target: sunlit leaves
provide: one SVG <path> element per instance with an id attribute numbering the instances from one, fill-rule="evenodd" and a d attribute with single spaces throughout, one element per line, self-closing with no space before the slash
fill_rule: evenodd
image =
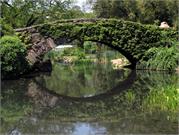
<path id="1" fill-rule="evenodd" d="M 10 75 L 13 76 L 15 75 L 16 76 L 21 74 L 27 70 L 28 66 L 28 64 L 25 58 L 26 56 L 26 48 L 24 44 L 17 38 L 19 37 L 11 36 L 5 36 L 0 39 L 0 48 L 1 62 L 2 78 L 8 78 L 8 75 L 10 78 Z"/>

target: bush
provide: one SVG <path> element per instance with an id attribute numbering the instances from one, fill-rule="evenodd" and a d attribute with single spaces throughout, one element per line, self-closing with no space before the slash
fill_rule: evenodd
<path id="1" fill-rule="evenodd" d="M 1 32 L 1 36 L 8 35 L 13 35 L 14 33 L 14 32 L 13 28 L 9 25 L 2 19 L 0 19 Z"/>
<path id="2" fill-rule="evenodd" d="M 171 47 L 170 48 L 166 47 L 152 48 L 147 51 L 140 62 L 137 66 L 137 68 L 147 69 L 160 70 L 175 70 L 175 68 L 177 68 L 179 56 L 179 52 L 177 47 L 177 43 L 175 44 Z"/>
<path id="3" fill-rule="evenodd" d="M 78 61 L 79 60 L 87 58 L 85 57 L 85 53 L 83 49 L 79 48 L 76 48 L 73 54 L 73 55 L 78 57 Z"/>
<path id="4" fill-rule="evenodd" d="M 85 53 L 91 53 L 89 54 L 94 53 L 95 53 L 97 49 L 98 48 L 96 43 L 88 41 L 85 41 L 83 47 L 84 45 Z"/>
<path id="5" fill-rule="evenodd" d="M 85 59 L 85 53 L 83 49 L 81 48 L 66 48 L 68 49 L 64 49 L 61 55 L 62 56 L 77 56 L 79 60 L 80 59 Z"/>
<path id="6" fill-rule="evenodd" d="M 28 69 L 28 63 L 25 58 L 27 54 L 27 51 L 25 45 L 21 42 L 19 38 L 14 36 L 3 36 L 0 40 L 0 46 L 1 63 L 2 78 L 7 78 L 14 77 L 23 73 Z"/>

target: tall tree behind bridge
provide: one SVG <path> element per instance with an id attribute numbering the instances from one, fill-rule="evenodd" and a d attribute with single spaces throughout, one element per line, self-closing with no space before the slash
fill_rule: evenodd
<path id="1" fill-rule="evenodd" d="M 169 25 L 176 25 L 177 21 L 178 9 L 179 0 L 141 0 L 143 1 L 138 0 L 138 5 L 140 9 L 140 16 L 139 20 L 143 23 L 155 23 L 153 22 L 158 21 L 160 22 L 165 21 L 169 23 Z"/>
<path id="2" fill-rule="evenodd" d="M 93 4 L 93 9 L 97 16 L 97 17 L 106 18 L 117 18 L 128 19 L 132 21 L 136 20 L 137 15 L 138 17 L 138 12 L 137 1 L 135 0 L 88 0 L 89 2 L 89 3 Z"/>
<path id="3" fill-rule="evenodd" d="M 112 4 L 112 0 L 95 0 L 97 1 L 90 0 L 90 2 L 91 4 L 95 2 L 94 6 L 93 4 L 93 9 L 95 13 L 97 16 L 97 17 L 104 18 L 110 18 L 111 14 Z"/>
<path id="4" fill-rule="evenodd" d="M 13 28 L 24 27 L 30 26 L 36 24 L 43 23 L 49 21 L 53 21 L 61 19 L 66 19 L 78 17 L 83 16 L 83 12 L 79 9 L 75 8 L 72 6 L 73 2 L 73 0 L 2 0 L 0 1 L 1 7 L 1 19 L 3 19 L 6 23 L 10 24 Z"/>
<path id="5" fill-rule="evenodd" d="M 152 24 L 156 22 L 168 21 L 169 25 L 173 25 L 176 26 L 177 24 L 178 16 L 179 0 L 87 0 L 90 1 L 93 5 L 93 9 L 97 15 L 97 17 L 106 18 L 121 18 L 126 20 L 137 21 L 146 24 Z"/>

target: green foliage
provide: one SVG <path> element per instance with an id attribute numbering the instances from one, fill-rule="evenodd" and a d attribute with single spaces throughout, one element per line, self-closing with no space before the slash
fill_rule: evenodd
<path id="1" fill-rule="evenodd" d="M 15 33 L 16 35 L 16 37 L 17 35 L 19 39 L 25 44 L 27 49 L 31 48 L 32 47 L 31 38 L 31 33 L 29 32 L 23 31 L 25 32 L 17 33 L 19 32 Z"/>
<path id="2" fill-rule="evenodd" d="M 116 75 L 117 71 L 114 71 L 110 65 L 111 64 L 105 64 L 107 65 L 101 64 L 93 64 L 89 63 L 89 61 L 82 59 L 84 60 L 79 60 L 73 64 L 68 65 L 60 63 L 54 63 L 53 67 L 53 71 L 51 72 L 51 76 L 44 76 L 44 78 L 39 78 L 38 82 L 42 85 L 46 86 L 48 89 L 58 93 L 59 94 L 63 94 L 67 96 L 76 97 L 92 96 L 100 93 L 104 93 L 111 89 L 121 81 L 124 79 L 123 73 L 119 78 L 119 75 Z"/>
<path id="3" fill-rule="evenodd" d="M 89 41 L 85 41 L 87 42 L 84 42 L 83 46 L 84 46 L 85 53 L 95 53 L 97 51 L 97 47 L 99 47 L 94 43 Z"/>
<path id="4" fill-rule="evenodd" d="M 1 2 L 2 18 L 9 24 L 14 28 L 23 27 L 46 22 L 50 22 L 62 19 L 83 18 L 100 18 L 98 17 L 105 18 L 116 18 L 148 24 L 153 24 L 157 21 L 157 24 L 163 21 L 167 21 L 171 27 L 172 26 L 177 27 L 178 21 L 178 16 L 177 12 L 178 8 L 178 0 L 141 0 L 87 0 L 86 4 L 92 8 L 94 12 L 89 13 L 85 13 L 81 7 L 76 5 L 74 0 L 44 0 L 2 0 Z M 84 9 L 84 7 L 87 5 L 82 5 Z"/>
<path id="5" fill-rule="evenodd" d="M 89 1 L 93 1 L 93 9 L 97 15 L 97 17 L 106 18 L 118 18 L 133 21 L 140 22 L 146 24 L 153 24 L 157 22 L 157 24 L 158 26 L 160 22 L 164 21 L 168 22 L 170 26 L 172 26 L 177 27 L 178 21 L 178 0 L 87 0 Z"/>
<path id="6" fill-rule="evenodd" d="M 1 2 L 2 18 L 9 24 L 14 28 L 30 26 L 31 25 L 39 23 L 42 23 L 45 18 L 44 17 L 42 13 L 43 13 L 42 8 L 42 3 L 39 3 L 39 1 L 19 0 L 7 1 L 9 0 L 2 0 Z M 37 5 L 41 6 L 37 8 Z"/>
<path id="7" fill-rule="evenodd" d="M 177 113 L 178 109 L 177 109 L 179 104 L 178 103 L 179 92 L 177 90 L 176 85 L 170 85 L 166 86 L 160 87 L 150 90 L 150 91 L 147 95 L 147 96 L 144 100 L 142 104 L 143 109 L 151 111 L 155 111 L 160 110 L 164 111 L 175 112 Z"/>
<path id="8" fill-rule="evenodd" d="M 1 116 L 2 124 L 0 129 L 1 133 L 5 133 L 15 125 L 24 133 L 32 133 L 32 129 L 38 134 L 39 128 L 44 127 L 44 123 L 50 122 L 51 125 L 56 125 L 56 120 L 54 123 L 54 119 L 57 119 L 61 122 L 68 122 L 73 124 L 74 121 L 99 121 L 102 123 L 117 123 L 116 127 L 119 128 L 120 123 L 127 123 L 129 125 L 125 127 L 126 131 L 134 132 L 134 125 L 140 124 L 136 130 L 135 128 L 136 134 L 146 129 L 140 129 L 145 126 L 149 134 L 153 131 L 163 133 L 177 133 L 178 128 L 177 124 L 178 120 L 178 95 L 177 93 L 179 89 L 176 89 L 177 81 L 177 74 L 168 74 L 165 72 L 137 71 L 137 77 L 131 89 L 124 91 L 118 91 L 118 89 L 114 95 L 101 96 L 92 100 L 81 99 L 73 100 L 73 98 L 59 97 L 58 100 L 59 101 L 55 107 L 49 107 L 45 105 L 52 103 L 47 96 L 50 95 L 53 100 L 52 92 L 44 91 L 44 87 L 36 82 L 42 83 L 44 80 L 46 84 L 42 85 L 53 91 L 56 86 L 57 94 L 59 91 L 63 94 L 75 97 L 75 96 L 83 94 L 87 92 L 88 96 L 89 88 L 84 86 L 84 84 L 96 84 L 100 89 L 101 87 L 98 81 L 106 87 L 104 82 L 107 82 L 109 85 L 114 86 L 114 80 L 109 78 L 116 76 L 116 80 L 120 76 L 114 72 L 109 73 L 108 67 L 101 65 L 102 70 L 98 70 L 104 74 L 99 74 L 91 63 L 92 69 L 85 65 L 85 69 L 82 64 L 76 68 L 72 68 L 69 66 L 64 67 L 57 64 L 51 75 L 47 75 L 39 76 L 32 80 L 27 79 L 23 79 L 11 81 L 6 81 L 6 83 L 2 85 L 2 95 Z M 95 83 L 84 83 L 78 79 L 85 80 L 77 70 L 84 71 L 85 73 L 84 77 L 89 80 L 89 79 Z M 30 121 L 26 121 L 26 119 L 37 116 L 43 116 L 39 118 L 39 122 L 35 124 Z M 34 92 L 31 98 L 27 98 L 24 96 L 31 88 Z M 75 86 L 76 90 L 70 89 L 69 85 L 69 78 Z M 149 132 L 148 125 L 155 122 L 155 123 Z M 103 76 L 106 75 L 106 79 L 102 80 L 100 76 Z M 40 95 L 48 95 L 40 98 L 35 98 Z M 59 83 L 59 79 L 64 81 L 66 83 Z M 97 88 L 93 87 L 95 91 L 89 91 L 96 93 Z M 48 132 L 50 134 L 53 129 Z M 167 130 L 163 131 L 164 127 Z M 78 89 L 81 88 L 81 91 Z M 61 70 L 61 74 L 59 74 Z M 89 77 L 94 76 L 96 77 Z"/>
<path id="9" fill-rule="evenodd" d="M 53 37 L 56 40 L 63 38 L 71 40 L 90 41 L 99 42 L 120 51 L 131 63 L 135 65 L 138 60 L 140 60 L 146 51 L 147 50 L 153 47 L 158 47 L 162 46 L 163 47 L 171 45 L 172 41 L 167 39 L 177 40 L 177 35 L 178 35 L 176 31 L 171 29 L 165 30 L 159 28 L 154 25 L 143 25 L 139 23 L 137 23 L 126 21 L 114 19 L 104 20 L 106 19 L 98 19 L 100 20 L 95 20 L 95 23 L 91 22 L 85 22 L 87 23 L 80 22 L 76 24 L 73 20 L 62 20 L 52 24 L 45 24 L 42 26 L 37 27 L 37 28 L 41 33 L 42 35 L 47 36 Z"/>
<path id="10" fill-rule="evenodd" d="M 19 75 L 25 72 L 28 68 L 28 63 L 25 58 L 27 53 L 27 51 L 25 45 L 17 38 L 19 37 L 11 36 L 3 36 L 0 40 L 0 46 L 1 64 L 2 78 L 8 78 Z"/>
<path id="11" fill-rule="evenodd" d="M 1 15 L 4 20 L 14 28 L 25 27 L 46 22 L 50 22 L 62 19 L 81 18 L 90 18 L 95 16 L 92 14 L 84 13 L 79 6 L 75 6 L 74 1 L 72 0 L 34 0 L 36 1 L 30 0 L 2 0 L 1 2 L 0 0 L 1 8 Z"/>
<path id="12" fill-rule="evenodd" d="M 14 33 L 14 31 L 12 27 L 4 21 L 5 20 L 1 18 L 0 21 L 0 25 L 1 29 L 0 27 L 1 31 L 0 29 L 1 33 L 1 36 L 8 35 L 13 35 Z"/>
<path id="13" fill-rule="evenodd" d="M 58 59 L 60 59 L 58 58 L 62 55 L 58 52 L 56 51 L 51 51 L 46 54 L 45 55 L 43 59 L 44 59 L 44 61 L 48 59 L 50 59 L 52 61 L 56 61 Z"/>
<path id="14" fill-rule="evenodd" d="M 159 20 L 160 22 L 164 21 L 168 22 L 170 26 L 172 25 L 176 25 L 175 22 L 177 19 L 178 1 L 176 0 L 164 0 L 166 1 L 158 0 L 152 1 L 148 0 L 144 0 L 142 1 L 138 1 L 139 6 L 140 6 L 139 8 L 141 12 L 140 13 L 140 21 L 143 23 L 154 23 L 155 20 Z"/>
<path id="15" fill-rule="evenodd" d="M 152 118 L 158 113 L 159 115 L 164 114 L 163 118 L 167 119 L 168 116 L 171 121 L 171 119 L 177 121 L 178 105 L 179 105 L 178 100 L 179 93 L 176 87 L 176 79 L 173 78 L 171 74 L 164 74 L 154 72 L 148 75 L 142 71 L 139 78 L 138 77 L 131 88 L 116 95 L 111 96 L 97 100 L 93 100 L 88 102 L 83 102 L 77 101 L 72 103 L 74 104 L 69 106 L 71 107 L 66 107 L 66 104 L 54 109 L 50 114 L 52 118 L 66 115 L 66 118 L 73 119 L 84 118 L 85 120 L 89 118 L 94 119 L 100 119 L 110 120 L 112 117 L 114 121 L 117 118 L 126 117 L 130 118 L 130 116 L 135 117 L 140 117 L 145 116 L 144 119 L 148 118 L 147 115 L 151 114 Z M 166 76 L 170 78 L 162 78 Z M 155 77 L 157 73 L 157 79 Z M 48 80 L 46 83 L 50 82 Z M 83 115 L 83 117 L 79 116 Z M 159 119 L 162 117 L 158 117 Z M 69 74 L 71 73 L 66 72 Z M 177 77 L 176 75 L 173 76 Z M 115 115 L 110 114 L 116 114 Z M 95 113 L 95 118 L 94 116 Z"/>
<path id="16" fill-rule="evenodd" d="M 111 5 L 111 0 L 97 0 L 93 6 L 93 10 L 94 10 L 97 16 L 98 17 L 105 18 L 109 18 L 110 17 Z"/>
<path id="17" fill-rule="evenodd" d="M 83 18 L 96 18 L 96 15 L 94 13 L 90 12 L 91 13 L 84 13 Z"/>
<path id="18" fill-rule="evenodd" d="M 134 104 L 135 100 L 137 100 L 136 97 L 135 93 L 131 91 L 127 91 L 124 96 L 126 100 L 126 104 L 128 104 L 130 106 Z"/>
<path id="19" fill-rule="evenodd" d="M 175 70 L 176 67 L 177 69 L 179 56 L 179 51 L 177 47 L 177 42 L 176 45 L 174 45 L 171 47 L 170 48 L 166 47 L 152 48 L 147 51 L 137 67 L 140 68 L 145 69 L 162 70 Z"/>
<path id="20" fill-rule="evenodd" d="M 63 49 L 58 51 L 59 50 L 55 51 L 51 51 L 47 54 L 46 54 L 44 59 L 48 59 L 48 58 L 52 60 L 53 61 L 60 61 L 67 57 L 72 59 L 73 61 L 71 62 L 74 62 L 86 59 L 86 56 L 84 50 L 81 48 L 65 48 L 67 49 Z"/>
<path id="21" fill-rule="evenodd" d="M 84 59 L 85 59 L 85 53 L 83 49 L 81 48 L 76 48 L 75 51 L 70 55 L 77 56 L 79 60 Z"/>

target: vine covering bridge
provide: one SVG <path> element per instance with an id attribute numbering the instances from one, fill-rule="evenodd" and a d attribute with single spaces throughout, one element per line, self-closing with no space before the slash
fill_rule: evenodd
<path id="1" fill-rule="evenodd" d="M 142 57 L 147 50 L 153 47 L 170 46 L 170 42 L 169 38 L 172 39 L 177 39 L 177 31 L 170 29 L 160 29 L 159 27 L 152 25 L 143 25 L 139 23 L 126 21 L 115 19 L 75 19 L 71 20 L 64 20 L 58 21 L 51 23 L 42 24 L 30 27 L 15 29 L 18 34 L 22 41 L 28 45 L 28 55 L 27 57 L 32 64 L 33 64 L 42 59 L 43 55 L 47 52 L 54 48 L 57 44 L 61 44 L 68 43 L 74 40 L 78 40 L 83 43 L 85 41 L 91 41 L 100 43 L 108 46 L 118 51 L 128 59 L 134 67 L 136 64 Z"/>

